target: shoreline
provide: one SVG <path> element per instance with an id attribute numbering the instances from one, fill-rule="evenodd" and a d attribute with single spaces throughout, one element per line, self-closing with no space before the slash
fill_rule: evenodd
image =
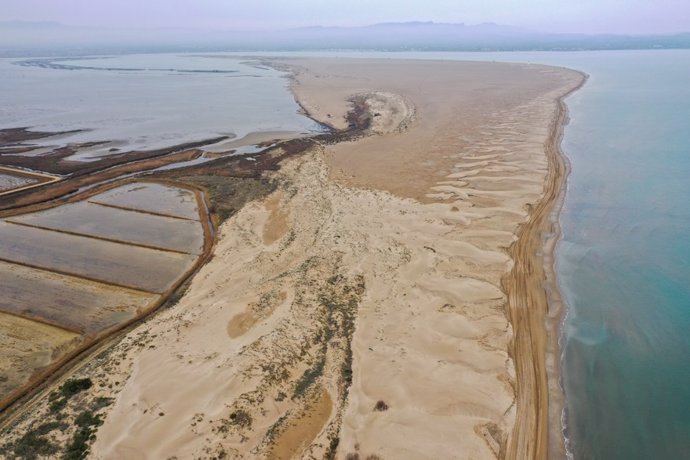
<path id="1" fill-rule="evenodd" d="M 564 205 L 568 187 L 568 178 L 571 172 L 571 162 L 561 147 L 566 127 L 570 123 L 569 108 L 564 101 L 586 85 L 590 76 L 583 72 L 579 72 L 584 76 L 581 84 L 563 97 L 560 101 L 564 115 L 558 138 L 556 153 L 564 164 L 564 174 L 557 198 L 553 205 L 551 215 L 553 234 L 546 240 L 544 259 L 549 261 L 545 264 L 547 302 L 548 308 L 546 322 L 548 331 L 551 335 L 549 345 L 547 349 L 547 357 L 554 360 L 555 365 L 548 374 L 549 383 L 550 411 L 549 417 L 551 421 L 555 421 L 558 430 L 552 429 L 549 434 L 549 447 L 554 447 L 553 443 L 557 443 L 556 447 L 560 449 L 558 453 L 563 455 L 567 458 L 571 458 L 568 444 L 566 418 L 566 397 L 562 380 L 562 368 L 563 354 L 562 343 L 565 321 L 567 317 L 568 309 L 562 296 L 556 268 L 555 254 L 562 240 L 562 229 L 560 223 L 560 216 Z M 553 402 L 551 398 L 557 398 Z"/>
<path id="2" fill-rule="evenodd" d="M 515 401 L 516 405 L 515 422 L 510 432 L 507 449 L 498 458 L 549 458 L 551 454 L 565 455 L 564 437 L 561 422 L 564 396 L 560 384 L 560 364 L 559 341 L 563 310 L 559 307 L 560 295 L 554 279 L 553 254 L 554 247 L 560 236 L 558 218 L 565 194 L 566 180 L 569 173 L 569 164 L 561 148 L 564 130 L 569 120 L 566 99 L 581 88 L 589 77 L 580 71 L 556 66 L 549 67 L 571 71 L 579 75 L 579 81 L 554 100 L 556 106 L 548 129 L 549 134 L 544 145 L 544 153 L 548 162 L 543 193 L 537 202 L 530 207 L 528 219 L 517 227 L 515 233 L 516 240 L 507 251 L 516 265 L 501 278 L 501 284 L 507 296 L 506 311 L 514 334 L 509 347 L 509 354 L 515 366 L 516 378 Z M 295 72 L 289 76 L 293 94 L 306 115 L 323 123 L 318 116 L 305 109 L 306 105 L 295 92 Z"/>
<path id="3" fill-rule="evenodd" d="M 368 456 L 387 458 L 448 458 L 460 451 L 473 458 L 533 458 L 520 453 L 546 452 L 546 405 L 533 400 L 530 388 L 541 399 L 548 397 L 538 377 L 525 390 L 524 374 L 537 367 L 548 343 L 544 324 L 545 304 L 515 321 L 506 300 L 521 304 L 503 288 L 511 274 L 524 275 L 543 245 L 540 223 L 547 223 L 563 172 L 556 155 L 566 115 L 563 99 L 581 84 L 581 74 L 553 67 L 518 64 L 349 60 L 288 60 L 308 72 L 291 77 L 291 91 L 309 118 L 325 120 L 340 130 L 311 139 L 288 142 L 254 161 L 232 160 L 265 172 L 274 187 L 231 215 L 220 228 L 213 258 L 200 271 L 178 303 L 126 335 L 113 349 L 82 369 L 78 375 L 95 378 L 94 390 L 75 399 L 70 406 L 70 417 L 99 397 L 112 398 L 91 450 L 97 458 L 145 448 L 157 456 L 211 454 L 284 454 Z M 543 287 L 543 277 L 530 289 L 514 284 L 527 298 Z M 292 155 L 292 146 L 303 152 L 276 169 L 271 162 Z M 418 86 L 433 63 L 433 84 Z M 38 401 L 37 415 L 49 410 L 46 402 Z M 190 168 L 202 175 L 212 165 Z M 23 421 L 20 427 L 33 427 L 34 419 Z M 179 170 L 169 178 L 186 179 Z M 295 444 L 303 436 L 307 445 Z"/>
<path id="4" fill-rule="evenodd" d="M 558 98 L 556 112 L 545 151 L 549 164 L 543 197 L 530 214 L 529 220 L 520 226 L 516 233 L 518 239 L 508 250 L 516 266 L 501 280 L 508 298 L 507 311 L 514 333 L 510 346 L 510 354 L 515 365 L 517 386 L 516 397 L 518 408 L 510 446 L 505 458 L 547 458 L 556 453 L 566 453 L 561 415 L 564 407 L 564 397 L 560 383 L 560 347 L 561 327 L 564 311 L 555 274 L 553 254 L 561 235 L 559 217 L 567 186 L 567 177 L 570 171 L 569 163 L 561 147 L 565 127 L 569 120 L 565 99 L 583 87 L 589 76 L 577 70 L 582 78 L 579 84 Z M 523 312 L 528 312 L 526 321 L 518 316 Z M 545 334 L 538 333 L 546 325 Z M 556 365 L 549 361 L 556 359 Z M 535 439 L 529 439 L 535 433 Z"/>

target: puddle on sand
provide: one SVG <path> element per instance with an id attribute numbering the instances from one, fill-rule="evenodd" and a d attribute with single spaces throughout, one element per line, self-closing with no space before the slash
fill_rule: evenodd
<path id="1" fill-rule="evenodd" d="M 139 309 L 144 309 L 160 297 L 156 294 L 148 294 L 137 291 L 131 291 L 85 280 L 8 263 L 0 262 L 0 310 L 31 318 L 42 320 L 68 329 L 87 334 L 95 333 L 135 317 Z"/>
<path id="2" fill-rule="evenodd" d="M 139 211 L 178 217 L 186 219 L 199 220 L 198 204 L 194 193 L 190 191 L 154 183 L 133 183 L 103 193 L 91 198 L 91 202 L 126 208 Z"/>
<path id="3" fill-rule="evenodd" d="M 128 211 L 87 202 L 80 202 L 65 205 L 40 212 L 7 219 L 8 221 L 57 230 L 169 250 L 197 254 L 202 253 L 204 241 L 203 227 L 196 221 L 184 220 L 168 217 Z"/>
<path id="4" fill-rule="evenodd" d="M 3 313 L 0 314 L 0 400 L 4 399 L 20 386 L 26 383 L 39 370 L 49 365 L 79 345 L 79 335 L 59 328 Z"/>

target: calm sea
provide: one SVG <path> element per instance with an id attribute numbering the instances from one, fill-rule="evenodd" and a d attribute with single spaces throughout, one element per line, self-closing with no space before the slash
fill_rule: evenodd
<path id="1" fill-rule="evenodd" d="M 690 459 L 690 51 L 598 53 L 572 65 L 592 75 L 586 87 L 570 99 L 571 120 L 562 146 L 573 164 L 562 216 L 563 238 L 556 255 L 559 282 L 569 308 L 564 331 L 563 379 L 567 398 L 567 432 L 575 459 Z"/>

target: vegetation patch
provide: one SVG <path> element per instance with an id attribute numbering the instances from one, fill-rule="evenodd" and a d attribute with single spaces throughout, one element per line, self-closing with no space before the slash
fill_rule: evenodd
<path id="1" fill-rule="evenodd" d="M 229 419 L 231 424 L 245 428 L 251 428 L 252 423 L 252 419 L 250 415 L 246 411 L 242 410 L 238 410 L 230 414 Z"/>
<path id="2" fill-rule="evenodd" d="M 90 378 L 84 378 L 82 379 L 69 379 L 61 386 L 59 391 L 62 396 L 66 398 L 70 398 L 76 394 L 80 392 L 88 389 L 92 387 L 92 382 Z"/>
<path id="3" fill-rule="evenodd" d="M 96 428 L 103 423 L 101 419 L 100 415 L 96 415 L 90 411 L 83 411 L 76 417 L 75 422 L 77 429 L 66 449 L 64 457 L 65 460 L 80 460 L 86 457 L 89 449 L 90 442 L 94 440 Z"/>
<path id="4" fill-rule="evenodd" d="M 374 407 L 374 411 L 383 412 L 383 411 L 387 411 L 389 408 L 388 404 L 384 401 L 382 400 L 378 400 Z"/>
<path id="5" fill-rule="evenodd" d="M 245 410 L 241 409 L 237 409 L 229 415 L 227 419 L 222 420 L 220 424 L 215 430 L 219 433 L 226 433 L 230 432 L 230 429 L 233 428 L 247 430 L 251 429 L 253 422 L 251 415 Z"/>
<path id="6" fill-rule="evenodd" d="M 204 189 L 209 201 L 209 212 L 217 217 L 215 222 L 219 225 L 233 215 L 248 202 L 265 197 L 275 190 L 276 184 L 266 178 L 258 177 L 232 177 L 208 174 L 210 175 L 189 176 L 179 177 L 181 181 L 195 185 Z"/>
<path id="7" fill-rule="evenodd" d="M 98 412 L 113 403 L 114 399 L 107 397 L 92 397 L 87 390 L 93 388 L 93 383 L 90 378 L 68 379 L 56 390 L 49 395 L 48 411 L 41 418 L 42 423 L 34 423 L 19 437 L 10 442 L 4 443 L 0 449 L 0 457 L 5 458 L 19 459 L 58 458 L 70 460 L 84 459 L 88 454 L 89 447 L 95 436 L 96 429 L 103 423 L 102 416 Z"/>
<path id="8" fill-rule="evenodd" d="M 90 378 L 85 378 L 81 379 L 69 379 L 56 391 L 51 393 L 49 397 L 50 402 L 49 411 L 54 414 L 60 413 L 62 409 L 66 407 L 68 401 L 75 395 L 92 387 L 92 382 Z"/>
<path id="9" fill-rule="evenodd" d="M 31 460 L 47 456 L 53 456 L 59 452 L 59 446 L 50 438 L 49 434 L 56 430 L 64 431 L 68 426 L 61 422 L 52 421 L 40 425 L 36 428 L 27 432 L 13 443 L 4 446 L 0 449 L 0 453 L 3 457 L 10 458 L 19 458 Z"/>
<path id="10" fill-rule="evenodd" d="M 325 363 L 325 356 L 322 356 L 311 368 L 307 369 L 298 381 L 295 386 L 293 395 L 293 399 L 304 397 L 307 392 L 318 380 L 323 374 Z"/>

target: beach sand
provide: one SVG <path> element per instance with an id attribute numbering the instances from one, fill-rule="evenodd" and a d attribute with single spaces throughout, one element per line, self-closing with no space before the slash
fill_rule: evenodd
<path id="1" fill-rule="evenodd" d="M 75 375 L 91 375 L 96 382 L 94 396 L 115 397 L 91 449 L 92 458 L 360 458 L 364 459 L 509 458 L 545 458 L 547 449 L 546 310 L 538 251 L 550 204 L 557 195 L 556 145 L 563 109 L 559 100 L 581 83 L 582 75 L 570 70 L 517 64 L 347 59 L 285 59 L 271 64 L 293 72 L 292 90 L 311 117 L 340 129 L 347 128 L 352 96 L 371 113 L 371 127 L 362 138 L 331 145 L 317 144 L 271 173 L 277 190 L 264 201 L 250 203 L 222 225 L 212 260 L 200 270 L 180 302 L 139 326 L 95 362 L 81 367 Z"/>

